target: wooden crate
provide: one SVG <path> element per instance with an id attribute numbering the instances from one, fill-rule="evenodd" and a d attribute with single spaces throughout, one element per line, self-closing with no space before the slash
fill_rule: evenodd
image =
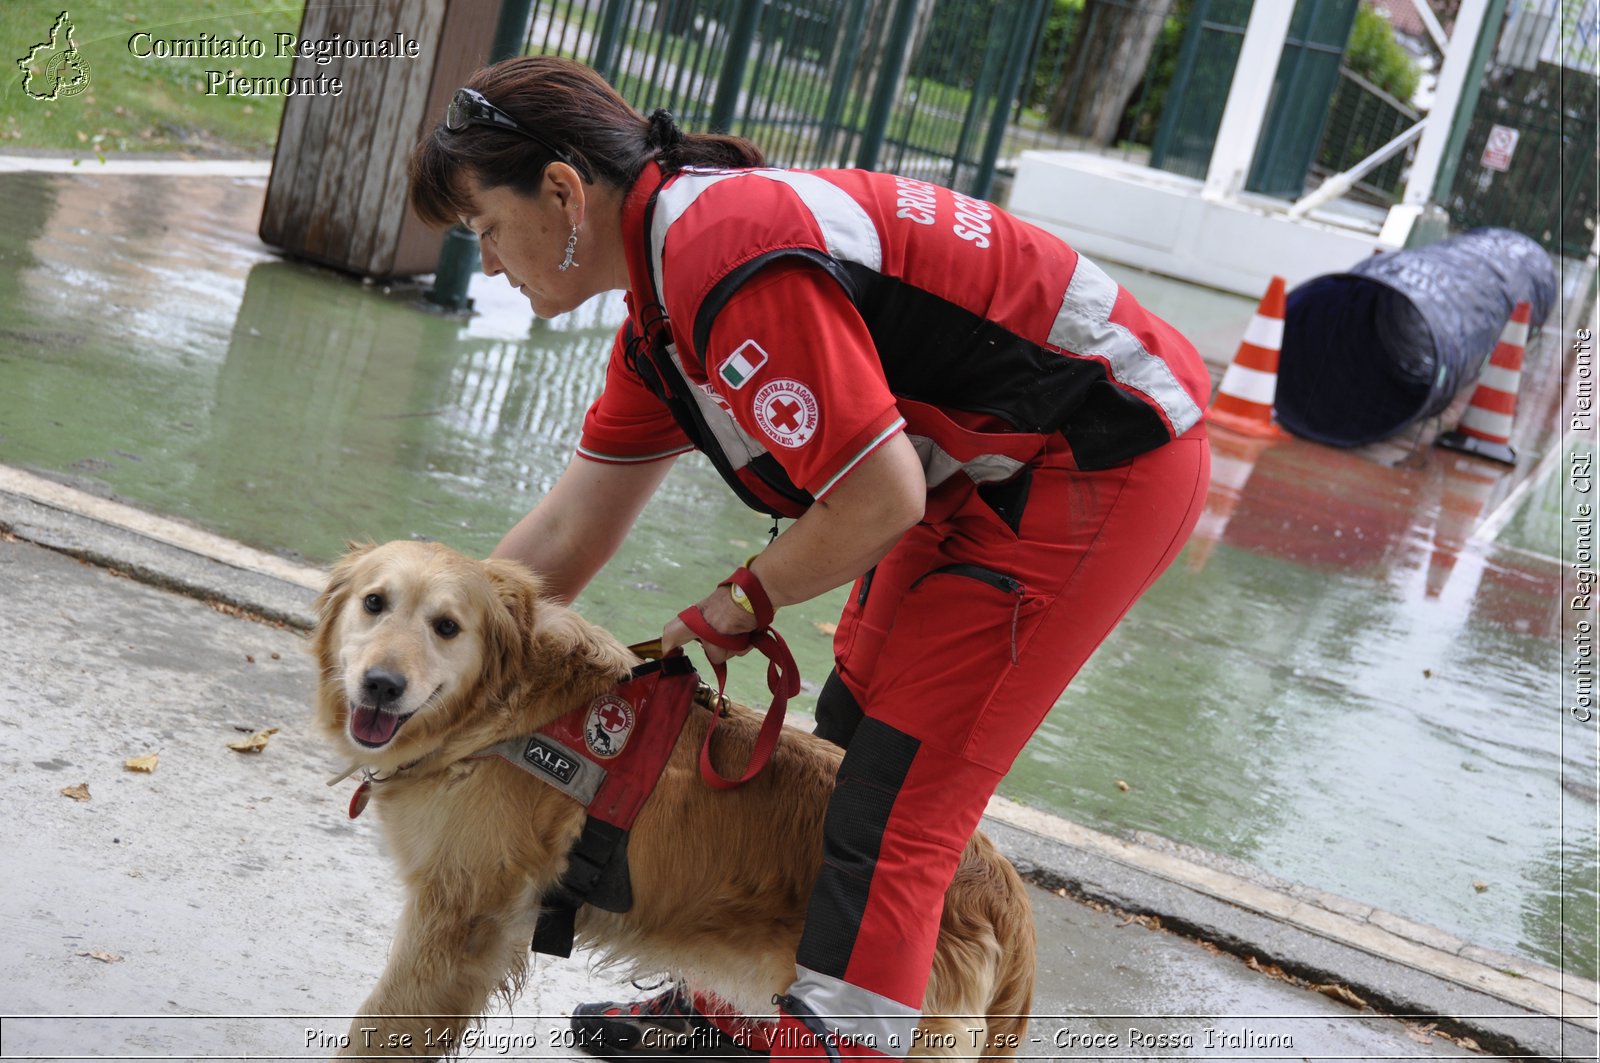
<path id="1" fill-rule="evenodd" d="M 294 60 L 292 78 L 338 77 L 344 85 L 340 95 L 295 95 L 286 99 L 259 231 L 262 240 L 291 254 L 367 277 L 386 278 L 434 272 L 443 236 L 423 225 L 407 208 L 406 160 L 415 143 L 438 119 L 454 90 L 474 71 L 487 63 L 500 7 L 500 0 L 378 0 L 354 4 L 332 0 L 308 0 L 299 32 L 301 40 L 393 40 L 396 33 L 419 42 L 418 58 L 341 57 L 319 67 L 314 57 L 302 55 Z"/>

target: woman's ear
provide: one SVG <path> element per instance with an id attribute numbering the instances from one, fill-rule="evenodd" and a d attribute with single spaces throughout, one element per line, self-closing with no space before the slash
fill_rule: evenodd
<path id="1" fill-rule="evenodd" d="M 556 161 L 547 165 L 544 176 L 544 188 L 554 195 L 570 226 L 581 226 L 585 216 L 587 201 L 587 190 L 581 175 L 568 163 Z"/>

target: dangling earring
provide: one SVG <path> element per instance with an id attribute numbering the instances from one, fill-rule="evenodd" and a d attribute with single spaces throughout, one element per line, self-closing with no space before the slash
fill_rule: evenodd
<path id="1" fill-rule="evenodd" d="M 558 267 L 563 273 L 572 267 L 582 265 L 573 261 L 578 237 L 578 228 L 573 225 L 565 249 L 565 257 Z"/>

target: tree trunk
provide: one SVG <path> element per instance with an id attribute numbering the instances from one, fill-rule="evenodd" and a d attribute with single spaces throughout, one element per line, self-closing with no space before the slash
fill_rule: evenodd
<path id="1" fill-rule="evenodd" d="M 1086 0 L 1072 43 L 1064 59 L 1059 86 L 1050 108 L 1049 125 L 1097 145 L 1111 145 L 1124 112 L 1143 79 L 1164 22 L 1176 0 L 1146 0 L 1133 10 L 1111 0 Z"/>

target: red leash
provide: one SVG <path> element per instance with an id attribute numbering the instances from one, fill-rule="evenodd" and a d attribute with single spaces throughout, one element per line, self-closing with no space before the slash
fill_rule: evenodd
<path id="1" fill-rule="evenodd" d="M 766 766 L 781 732 L 788 699 L 800 691 L 799 671 L 791 652 L 782 638 L 769 626 L 746 634 L 731 635 L 720 632 L 710 626 L 698 606 L 691 606 L 679 614 L 679 619 L 702 641 L 730 652 L 736 652 L 748 648 L 755 649 L 768 659 L 767 680 L 772 699 L 744 773 L 739 778 L 731 779 L 721 775 L 711 763 L 711 740 L 721 714 L 714 712 L 701 750 L 700 767 L 702 777 L 713 789 L 726 790 L 740 786 L 752 779 Z M 726 664 L 714 664 L 712 668 L 717 679 L 719 700 L 725 692 L 727 673 Z"/>

